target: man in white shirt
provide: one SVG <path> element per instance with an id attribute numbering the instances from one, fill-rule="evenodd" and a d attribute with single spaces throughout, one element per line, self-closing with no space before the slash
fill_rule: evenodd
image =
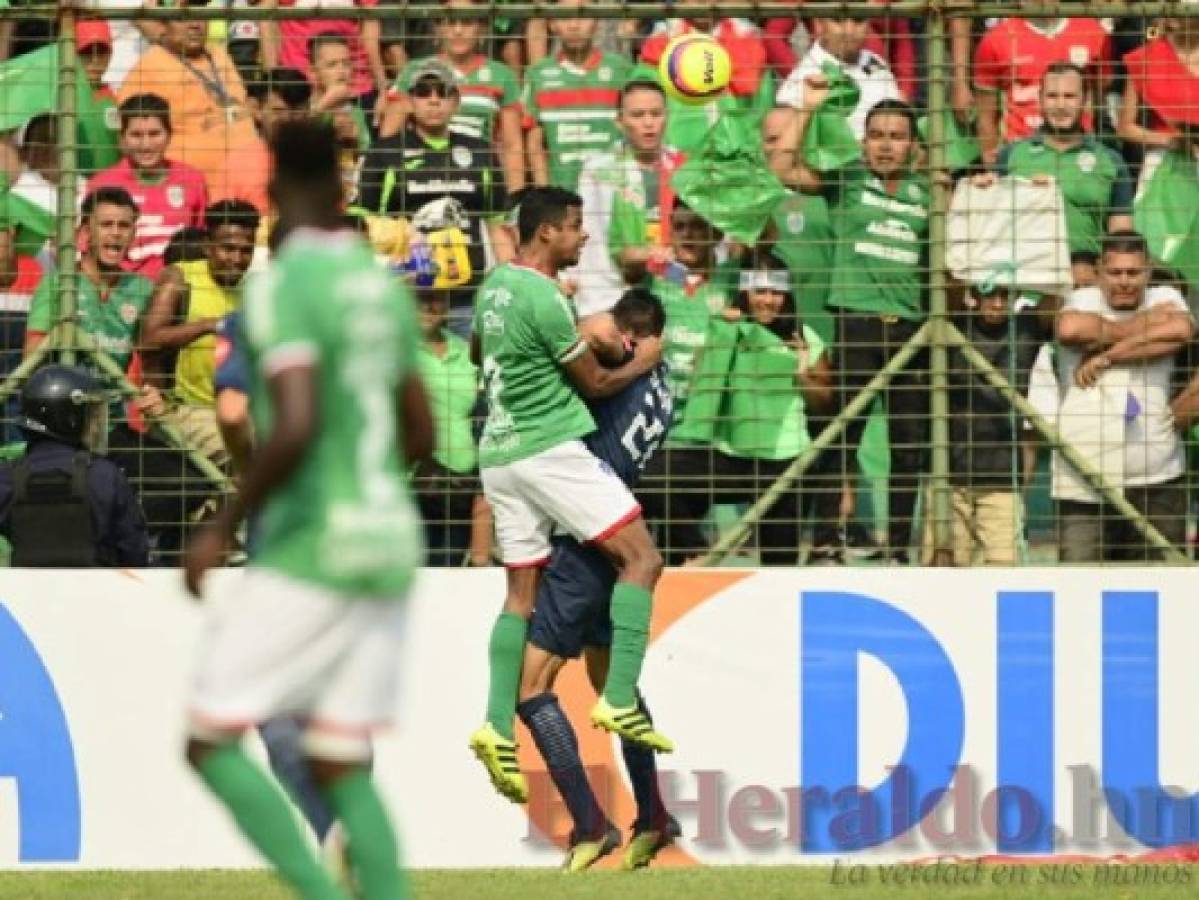
<path id="1" fill-rule="evenodd" d="M 866 114 L 874 106 L 884 99 L 902 99 L 897 83 L 885 60 L 864 47 L 870 24 L 865 20 L 843 19 L 818 19 L 817 26 L 818 38 L 781 86 L 776 97 L 778 104 L 802 109 L 804 105 L 805 79 L 809 76 L 823 74 L 823 67 L 830 63 L 845 72 L 857 85 L 860 91 L 859 101 L 848 121 L 856 137 L 860 140 L 864 136 Z"/>
<path id="2" fill-rule="evenodd" d="M 1171 286 L 1149 286 L 1151 263 L 1145 239 L 1134 231 L 1119 231 L 1104 237 L 1098 272 L 1098 286 L 1077 290 L 1069 297 L 1057 321 L 1058 381 L 1063 388 L 1058 420 L 1061 435 L 1093 463 L 1173 545 L 1185 542 L 1186 502 L 1184 446 L 1176 431 L 1170 404 L 1174 355 L 1192 339 L 1196 326 L 1180 293 Z M 1060 559 L 1063 563 L 1160 558 L 1136 529 L 1082 482 L 1059 455 L 1055 455 L 1053 494 L 1058 501 Z"/>

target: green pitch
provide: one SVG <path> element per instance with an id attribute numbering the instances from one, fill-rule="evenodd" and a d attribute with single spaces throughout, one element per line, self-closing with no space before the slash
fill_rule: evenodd
<path id="1" fill-rule="evenodd" d="M 456 900 L 484 896 L 491 900 L 590 900 L 623 896 L 640 900 L 720 900 L 747 896 L 759 900 L 869 900 L 899 897 L 942 900 L 1024 900 L 1048 898 L 1138 900 L 1145 898 L 1194 898 L 1199 884 L 1199 867 L 1182 865 L 1087 867 L 1029 865 L 1017 867 L 940 867 L 932 884 L 918 880 L 928 869 L 903 867 L 886 873 L 873 865 L 855 870 L 808 867 L 731 867 L 661 870 L 626 873 L 600 871 L 571 876 L 544 869 L 422 871 L 413 875 L 417 900 Z M 202 872 L 0 873 L 0 897 L 33 900 L 287 900 L 291 897 L 271 875 L 255 872 L 206 871 Z"/>

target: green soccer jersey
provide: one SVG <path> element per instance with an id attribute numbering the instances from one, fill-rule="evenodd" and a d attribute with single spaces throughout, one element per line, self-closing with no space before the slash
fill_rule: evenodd
<path id="1" fill-rule="evenodd" d="M 1084 136 L 1078 145 L 1066 150 L 1058 150 L 1048 145 L 1040 135 L 1005 146 L 997 159 L 997 169 L 1003 174 L 1029 178 L 1042 175 L 1051 176 L 1059 186 L 1065 205 L 1068 242 L 1071 252 L 1085 251 L 1099 252 L 1101 238 L 1106 231 L 1108 217 L 1116 215 L 1130 215 L 1136 187 L 1127 166 L 1118 153 L 1090 136 Z"/>
<path id="2" fill-rule="evenodd" d="M 396 394 L 403 380 L 417 368 L 419 333 L 410 292 L 376 264 L 370 248 L 353 233 L 300 230 L 288 238 L 269 269 L 253 281 L 246 291 L 244 320 L 251 375 L 251 403 L 258 435 L 270 435 L 273 419 L 267 381 L 274 372 L 298 361 L 314 363 L 316 371 L 319 431 L 296 473 L 264 505 L 253 563 L 351 597 L 397 598 L 406 590 L 423 555 L 421 522 L 407 488 L 403 468 L 403 436 L 398 430 Z"/>
<path id="3" fill-rule="evenodd" d="M 708 442 L 713 431 L 719 403 L 720 386 L 731 355 L 732 341 L 719 339 L 726 333 L 720 327 L 719 314 L 729 303 L 732 294 L 719 282 L 711 281 L 700 284 L 689 291 L 683 286 L 663 278 L 653 278 L 649 289 L 662 300 L 665 317 L 662 345 L 663 360 L 666 364 L 671 392 L 674 402 L 674 422 L 667 440 L 667 446 L 681 446 Z"/>
<path id="4" fill-rule="evenodd" d="M 894 193 L 889 192 L 882 181 L 859 164 L 852 164 L 845 169 L 828 175 L 826 195 L 835 238 L 833 279 L 829 299 L 830 306 L 861 312 L 919 321 L 925 317 L 924 296 L 929 215 L 931 200 L 926 178 L 911 172 L 900 181 Z"/>
<path id="5" fill-rule="evenodd" d="M 788 267 L 801 319 L 817 331 L 825 342 L 833 339 L 833 320 L 826 306 L 832 279 L 834 238 L 827 204 L 823 197 L 791 192 L 778 204 L 772 217 L 776 233 L 773 254 Z"/>
<path id="6" fill-rule="evenodd" d="M 437 57 L 454 71 L 459 81 L 460 104 L 458 111 L 451 121 L 451 128 L 456 131 L 491 143 L 500 109 L 520 103 L 519 82 L 514 72 L 504 64 L 479 55 L 461 69 L 444 57 Z M 425 62 L 425 58 L 413 61 L 397 79 L 396 89 L 400 91 L 407 82 L 408 70 Z"/>
<path id="7" fill-rule="evenodd" d="M 596 429 L 590 412 L 567 378 L 563 367 L 588 349 L 577 333 L 575 308 L 553 279 L 528 267 L 506 264 L 491 271 L 478 291 L 473 328 L 481 343 L 483 389 L 487 405 L 487 415 L 479 445 L 479 468 L 502 466 L 585 435 Z"/>
<path id="8" fill-rule="evenodd" d="M 80 330 L 94 340 L 98 348 L 113 358 L 123 369 L 127 367 L 134 349 L 139 319 L 149 303 L 154 285 L 148 278 L 133 274 L 123 274 L 104 295 L 96 284 L 80 272 L 76 274 L 78 321 Z M 28 331 L 46 333 L 60 318 L 60 275 L 50 274 L 41 281 L 32 300 L 26 326 Z"/>
<path id="9" fill-rule="evenodd" d="M 586 157 L 609 149 L 619 133 L 615 122 L 621 90 L 631 65 L 621 57 L 596 50 L 582 67 L 559 56 L 541 60 L 529 68 L 525 76 L 522 104 L 527 115 L 542 127 L 549 164 L 550 184 L 573 190 L 577 187 L 580 171 Z"/>

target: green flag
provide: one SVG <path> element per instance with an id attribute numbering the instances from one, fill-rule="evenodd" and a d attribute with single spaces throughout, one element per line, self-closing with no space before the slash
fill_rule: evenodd
<path id="1" fill-rule="evenodd" d="M 16 250 L 19 255 L 35 256 L 40 252 L 47 240 L 55 234 L 56 226 L 54 212 L 32 202 L 25 198 L 12 193 L 6 179 L 0 175 L 0 227 L 15 228 L 16 232 L 15 242 Z"/>
<path id="2" fill-rule="evenodd" d="M 1199 178 L 1195 161 L 1180 153 L 1167 152 L 1135 204 L 1134 221 L 1135 229 L 1145 236 L 1154 260 L 1179 272 L 1192 287 L 1199 285 Z"/>
<path id="3" fill-rule="evenodd" d="M 0 132 L 16 130 L 36 116 L 56 111 L 58 104 L 58 85 L 59 57 L 57 44 L 18 56 L 0 65 Z M 78 66 L 76 78 L 76 144 L 79 149 L 78 164 L 81 172 L 87 175 L 119 160 L 112 114 L 107 115 L 95 99 L 82 68 Z"/>
<path id="4" fill-rule="evenodd" d="M 829 94 L 811 117 L 804 135 L 802 150 L 805 164 L 819 173 L 837 170 L 860 158 L 861 154 L 860 144 L 848 122 L 848 118 L 856 108 L 860 98 L 860 88 L 840 67 L 826 62 L 821 69 L 829 85 Z"/>
<path id="5" fill-rule="evenodd" d="M 970 126 L 961 126 L 952 111 L 945 110 L 943 116 L 946 167 L 951 171 L 967 168 L 980 158 L 981 152 L 977 141 Z M 920 137 L 927 146 L 930 142 L 930 124 L 928 116 L 922 116 L 917 123 Z"/>
<path id="6" fill-rule="evenodd" d="M 726 235 L 744 244 L 751 245 L 756 243 L 779 202 L 788 192 L 779 180 L 768 168 L 754 125 L 736 117 L 724 117 L 713 127 L 698 150 L 674 175 L 672 183 L 677 195 L 685 204 Z"/>

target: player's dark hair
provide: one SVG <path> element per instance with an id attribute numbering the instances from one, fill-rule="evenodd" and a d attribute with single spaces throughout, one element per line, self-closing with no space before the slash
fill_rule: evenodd
<path id="1" fill-rule="evenodd" d="M 660 298 L 647 288 L 635 287 L 625 291 L 611 311 L 618 328 L 629 331 L 638 337 L 649 336 L 661 336 L 665 326 L 665 312 Z"/>
<path id="2" fill-rule="evenodd" d="M 201 260 L 205 258 L 205 251 L 208 241 L 208 232 L 202 228 L 192 226 L 183 228 L 175 232 L 168 243 L 163 255 L 164 262 L 168 265 Z"/>
<path id="3" fill-rule="evenodd" d="M 872 120 L 879 115 L 897 115 L 902 117 L 907 121 L 909 128 L 909 136 L 914 140 L 918 137 L 917 116 L 913 107 L 904 101 L 892 98 L 888 98 L 880 101 L 871 107 L 865 118 L 865 128 L 868 129 Z"/>
<path id="4" fill-rule="evenodd" d="M 666 96 L 665 91 L 659 83 L 646 78 L 635 78 L 625 84 L 620 90 L 618 108 L 622 108 L 626 98 L 637 91 L 649 91 L 657 94 L 661 96 L 665 99 Z"/>
<path id="5" fill-rule="evenodd" d="M 87 219 L 102 204 L 114 205 L 124 207 L 133 211 L 135 217 L 139 215 L 139 208 L 127 190 L 118 186 L 106 186 L 98 188 L 87 195 L 81 205 L 81 215 L 83 219 Z"/>
<path id="6" fill-rule="evenodd" d="M 346 36 L 330 31 L 323 31 L 310 36 L 307 47 L 309 64 L 314 64 L 318 53 L 321 48 L 327 46 L 340 45 L 350 49 L 350 42 Z"/>
<path id="7" fill-rule="evenodd" d="M 118 106 L 118 112 L 120 119 L 120 130 L 122 134 L 127 130 L 134 118 L 154 118 L 158 120 L 169 134 L 172 129 L 170 115 L 170 107 L 168 101 L 156 94 L 150 93 L 143 93 L 130 96 Z"/>
<path id="8" fill-rule="evenodd" d="M 789 341 L 801 332 L 801 325 L 797 312 L 797 307 L 793 288 L 784 292 L 784 301 L 778 315 L 768 324 L 759 324 L 782 340 Z M 769 252 L 754 252 L 745 268 L 752 271 L 780 272 L 789 274 L 789 268 Z M 732 306 L 742 312 L 744 322 L 754 322 L 749 304 L 749 290 L 739 290 Z"/>
<path id="9" fill-rule="evenodd" d="M 581 197 L 575 192 L 559 187 L 548 186 L 531 188 L 520 200 L 517 216 L 517 224 L 520 244 L 528 244 L 533 240 L 542 224 L 559 225 L 564 221 L 570 208 L 581 208 L 583 204 Z"/>
<path id="10" fill-rule="evenodd" d="M 1101 258 L 1105 257 L 1110 254 L 1127 253 L 1133 253 L 1142 255 L 1147 259 L 1151 256 L 1146 239 L 1136 231 L 1128 230 L 1120 230 L 1108 234 L 1103 237 L 1101 244 Z"/>
<path id="11" fill-rule="evenodd" d="M 337 138 L 331 123 L 307 119 L 282 123 L 276 131 L 271 142 L 274 170 L 268 189 L 269 196 L 283 215 L 301 210 L 306 224 L 316 224 L 315 219 L 330 227 L 340 218 L 343 202 L 343 191 L 339 166 Z"/>
<path id="12" fill-rule="evenodd" d="M 248 230 L 252 235 L 256 233 L 259 226 L 260 217 L 257 209 L 247 201 L 236 199 L 226 199 L 213 204 L 205 209 L 204 218 L 204 231 L 210 239 L 219 227 L 226 226 L 236 226 Z"/>

